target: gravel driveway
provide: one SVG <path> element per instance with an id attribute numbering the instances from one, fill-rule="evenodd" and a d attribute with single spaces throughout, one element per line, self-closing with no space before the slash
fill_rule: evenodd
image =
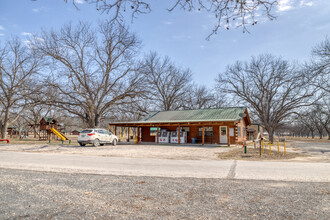
<path id="1" fill-rule="evenodd" d="M 131 158 L 148 158 L 171 159 L 207 160 L 218 160 L 218 154 L 223 152 L 230 151 L 237 146 L 232 146 L 231 148 L 212 145 L 207 145 L 203 146 L 197 145 L 193 146 L 189 145 L 165 145 L 143 144 L 139 145 L 129 144 L 122 144 L 115 146 L 109 145 L 97 147 L 88 146 L 82 147 L 78 145 L 59 145 L 35 144 L 31 145 L 15 144 L 5 144 L 0 146 L 0 151 L 8 151 L 31 152 L 56 153 L 63 154 L 74 154 L 94 156 L 128 157 Z"/>
<path id="2" fill-rule="evenodd" d="M 323 143 L 313 142 L 315 143 L 307 142 L 297 142 L 299 141 L 295 142 L 295 147 L 299 148 L 300 149 L 304 152 L 314 154 L 322 155 L 326 155 L 330 156 L 330 143 Z"/>
<path id="3" fill-rule="evenodd" d="M 215 179 L 175 178 L 144 177 L 108 176 L 80 174 L 69 174 L 14 170 L 0 169 L 0 219 L 118 219 L 330 219 L 330 183 L 310 183 L 271 181 L 263 181 Z"/>
<path id="4" fill-rule="evenodd" d="M 316 161 L 323 161 L 330 162 L 330 143 L 315 142 L 311 142 L 295 141 L 296 142 L 292 142 L 292 147 L 296 149 L 300 152 L 307 155 L 311 155 L 313 157 L 309 157 L 313 160 Z"/>

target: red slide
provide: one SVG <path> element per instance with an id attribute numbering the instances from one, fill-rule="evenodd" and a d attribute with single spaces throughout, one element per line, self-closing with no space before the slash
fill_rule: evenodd
<path id="1" fill-rule="evenodd" d="M 9 139 L 0 139 L 0 141 L 7 141 L 7 143 L 10 143 Z"/>

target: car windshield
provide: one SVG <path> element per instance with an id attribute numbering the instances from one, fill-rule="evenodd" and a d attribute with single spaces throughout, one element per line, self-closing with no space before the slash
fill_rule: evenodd
<path id="1" fill-rule="evenodd" d="M 83 130 L 83 131 L 79 133 L 90 133 L 94 131 L 92 130 Z"/>

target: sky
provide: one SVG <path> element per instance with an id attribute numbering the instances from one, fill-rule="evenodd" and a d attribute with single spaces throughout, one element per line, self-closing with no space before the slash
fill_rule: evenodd
<path id="1" fill-rule="evenodd" d="M 156 51 L 159 55 L 168 56 L 179 66 L 183 68 L 190 68 L 193 74 L 193 80 L 198 84 L 209 87 L 214 86 L 217 75 L 224 72 L 227 65 L 233 64 L 236 60 L 247 61 L 252 57 L 264 53 L 270 53 L 288 60 L 301 62 L 308 61 L 311 57 L 311 49 L 330 35 L 330 0 L 279 0 L 280 4 L 274 8 L 273 12 L 278 18 L 272 21 L 261 17 L 257 25 L 248 27 L 249 33 L 243 33 L 242 28 L 228 30 L 222 29 L 217 35 L 213 35 L 210 40 L 205 40 L 212 30 L 215 19 L 209 14 L 195 11 L 191 12 L 186 12 L 179 10 L 170 13 L 166 9 L 170 7 L 173 0 L 166 1 L 162 0 L 151 0 L 152 11 L 148 14 L 139 15 L 133 22 L 127 16 L 127 24 L 132 32 L 135 32 L 142 42 L 141 57 L 151 51 Z M 38 33 L 42 30 L 58 29 L 62 26 L 70 22 L 74 24 L 80 21 L 87 21 L 96 26 L 98 22 L 111 17 L 107 14 L 98 12 L 94 6 L 81 0 L 75 0 L 79 9 L 74 6 L 70 0 L 66 3 L 62 0 L 0 0 L 0 41 L 4 41 L 13 36 L 19 36 L 23 40 L 32 33 Z"/>

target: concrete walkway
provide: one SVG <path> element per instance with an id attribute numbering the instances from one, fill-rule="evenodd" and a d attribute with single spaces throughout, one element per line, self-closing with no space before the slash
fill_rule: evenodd
<path id="1" fill-rule="evenodd" d="M 172 177 L 214 178 L 233 179 L 270 180 L 313 182 L 330 182 L 330 163 L 312 163 L 290 162 L 273 162 L 251 161 L 215 160 L 178 160 L 138 158 L 105 157 L 95 156 L 67 155 L 43 153 L 5 152 L 0 152 L 0 168 L 24 169 L 29 170 L 75 173 L 103 174 L 112 175 L 145 176 Z"/>

